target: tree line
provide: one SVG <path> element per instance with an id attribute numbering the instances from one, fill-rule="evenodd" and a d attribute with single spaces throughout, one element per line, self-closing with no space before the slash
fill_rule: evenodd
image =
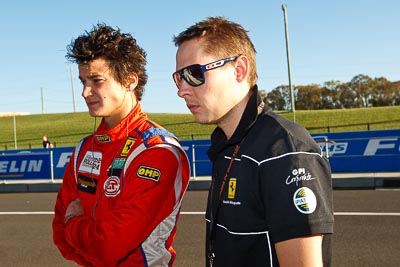
<path id="1" fill-rule="evenodd" d="M 373 79 L 366 75 L 359 74 L 353 77 L 350 82 L 343 83 L 339 81 L 330 81 L 326 82 L 321 85 L 314 84 L 306 85 L 293 86 L 295 109 L 304 110 L 333 109 L 362 108 L 368 107 L 389 106 L 400 105 L 400 81 L 392 82 L 383 77 Z M 291 110 L 291 95 L 289 86 L 282 85 L 277 87 L 268 93 L 261 91 L 261 94 L 265 103 L 275 110 Z"/>

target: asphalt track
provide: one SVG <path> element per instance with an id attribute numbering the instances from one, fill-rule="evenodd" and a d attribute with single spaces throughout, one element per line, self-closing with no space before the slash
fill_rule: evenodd
<path id="1" fill-rule="evenodd" d="M 335 230 L 333 252 L 333 266 L 400 266 L 400 189 L 379 189 L 377 190 L 334 190 L 335 222 Z M 77 266 L 72 263 L 64 260 L 52 243 L 51 232 L 51 224 L 56 193 L 0 193 L 0 266 L 18 267 L 49 266 Z M 186 193 L 183 204 L 181 218 L 178 227 L 178 231 L 174 246 L 178 254 L 175 266 L 179 267 L 204 266 L 203 250 L 204 244 L 204 214 L 207 192 L 203 190 L 191 190 Z"/>

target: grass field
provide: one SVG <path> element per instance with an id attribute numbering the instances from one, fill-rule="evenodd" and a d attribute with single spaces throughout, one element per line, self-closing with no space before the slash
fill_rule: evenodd
<path id="1" fill-rule="evenodd" d="M 93 130 L 99 123 L 101 119 L 96 120 L 89 116 L 87 112 L 80 112 L 76 113 L 67 113 L 15 116 L 16 135 L 14 135 L 14 117 L 6 117 L 0 118 L 0 150 L 15 149 L 15 137 L 16 137 L 18 149 L 34 148 L 38 148 L 42 147 L 41 140 L 43 134 L 47 134 L 52 142 L 58 147 L 69 146 L 73 146 L 83 137 L 93 132 Z M 392 129 L 400 129 L 400 106 L 368 108 L 361 109 L 296 111 L 295 116 L 296 122 L 304 126 L 312 133 L 318 133 L 352 131 Z M 148 113 L 149 117 L 163 126 L 176 135 L 180 140 L 199 139 L 208 139 L 215 126 L 210 124 L 206 126 L 195 123 L 192 114 L 178 114 Z M 293 113 L 289 112 L 278 112 L 283 116 L 291 120 L 294 118 Z"/>

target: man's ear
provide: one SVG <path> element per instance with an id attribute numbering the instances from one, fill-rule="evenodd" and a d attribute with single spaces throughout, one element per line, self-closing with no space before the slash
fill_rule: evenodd
<path id="1" fill-rule="evenodd" d="M 246 81 L 249 74 L 249 61 L 247 57 L 243 55 L 241 55 L 236 59 L 235 64 L 236 78 L 238 82 L 241 82 Z"/>
<path id="2" fill-rule="evenodd" d="M 133 90 L 137 87 L 138 83 L 138 75 L 135 73 L 133 73 L 129 75 L 127 84 L 126 89 L 127 87 L 127 91 L 135 91 Z"/>

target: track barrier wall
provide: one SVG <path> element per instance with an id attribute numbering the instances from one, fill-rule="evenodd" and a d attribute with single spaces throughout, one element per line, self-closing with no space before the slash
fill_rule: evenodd
<path id="1" fill-rule="evenodd" d="M 400 172 L 400 130 L 380 130 L 376 131 L 344 132 L 336 133 L 311 134 L 312 136 L 320 146 L 322 151 L 329 159 L 333 173 L 360 173 L 383 172 Z M 33 180 L 37 179 L 46 180 L 62 179 L 65 169 L 73 151 L 74 147 L 59 147 L 61 148 L 44 149 L 14 150 L 0 151 L 0 182 L 11 180 Z M 191 172 L 192 177 L 211 175 L 211 163 L 208 158 L 207 151 L 210 145 L 210 140 L 192 140 L 188 141 L 180 141 L 187 154 L 191 164 Z"/>

